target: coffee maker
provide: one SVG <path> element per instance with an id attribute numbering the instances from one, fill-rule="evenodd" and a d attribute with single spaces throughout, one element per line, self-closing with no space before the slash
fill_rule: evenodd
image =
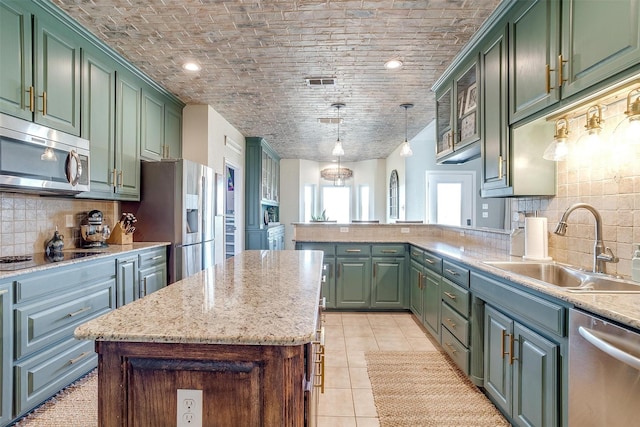
<path id="1" fill-rule="evenodd" d="M 109 226 L 103 223 L 103 213 L 98 210 L 91 210 L 82 221 L 80 227 L 83 248 L 100 248 L 108 246 L 106 242 L 111 233 Z"/>

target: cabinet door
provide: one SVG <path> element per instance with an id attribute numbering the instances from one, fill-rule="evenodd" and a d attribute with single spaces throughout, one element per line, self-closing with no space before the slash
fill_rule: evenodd
<path id="1" fill-rule="evenodd" d="M 617 73 L 637 64 L 640 59 L 640 0 L 562 0 L 562 57 L 568 62 L 564 65 L 563 76 L 566 81 L 562 88 L 564 97 L 574 94 Z"/>
<path id="2" fill-rule="evenodd" d="M 422 280 L 425 288 L 424 295 L 424 305 L 423 322 L 424 324 L 432 334 L 436 338 L 440 336 L 441 308 L 441 276 L 427 269 L 425 278 Z"/>
<path id="3" fill-rule="evenodd" d="M 7 425 L 12 416 L 11 410 L 12 396 L 12 374 L 11 370 L 12 364 L 12 353 L 13 331 L 11 320 L 11 298 L 10 291 L 12 282 L 0 285 L 0 331 L 2 334 L 0 338 L 0 409 L 0 425 Z"/>
<path id="4" fill-rule="evenodd" d="M 410 309 L 418 318 L 422 319 L 423 315 L 423 271 L 424 269 L 422 265 L 415 261 L 411 260 L 409 269 L 410 299 Z"/>
<path id="5" fill-rule="evenodd" d="M 145 87 L 142 91 L 142 108 L 141 131 L 141 149 L 140 156 L 145 159 L 152 160 L 159 160 L 163 157 L 164 135 L 164 119 L 165 115 L 164 106 L 164 100 L 151 90 Z"/>
<path id="6" fill-rule="evenodd" d="M 455 95 L 456 102 L 453 108 L 455 119 L 454 151 L 459 150 L 479 140 L 480 136 L 480 123 L 478 119 L 478 99 L 479 90 L 477 82 L 478 71 L 477 62 L 474 61 L 471 65 L 466 68 L 455 80 Z"/>
<path id="7" fill-rule="evenodd" d="M 127 258 L 120 258 L 116 260 L 117 271 L 116 272 L 116 284 L 117 306 L 119 307 L 134 301 L 138 298 L 139 293 L 138 270 L 138 264 L 137 257 L 131 257 Z"/>
<path id="8" fill-rule="evenodd" d="M 510 45 L 509 55 L 510 123 L 515 122 L 557 102 L 560 98 L 560 83 L 557 77 L 559 73 L 558 55 L 560 27 L 560 2 L 556 0 L 536 0 L 521 3 L 509 23 Z"/>
<path id="9" fill-rule="evenodd" d="M 34 39 L 34 46 L 35 56 L 34 60 L 36 101 L 35 118 L 36 122 L 70 134 L 80 135 L 80 46 L 76 35 L 70 30 L 66 30 L 58 21 L 43 14 L 35 18 Z"/>
<path id="10" fill-rule="evenodd" d="M 164 132 L 164 149 L 163 158 L 177 159 L 181 158 L 182 116 L 182 111 L 177 105 L 171 104 L 166 104 L 165 107 Z"/>
<path id="11" fill-rule="evenodd" d="M 372 289 L 372 306 L 376 308 L 403 308 L 404 304 L 404 296 L 403 298 L 404 289 L 405 259 L 400 257 L 381 257 L 372 259 L 373 266 Z"/>
<path id="12" fill-rule="evenodd" d="M 549 341 L 538 334 L 517 323 L 514 327 L 515 341 L 517 345 L 517 351 L 513 367 L 514 371 L 513 400 L 513 418 L 523 425 L 553 427 L 559 425 L 558 380 L 559 346 Z"/>
<path id="13" fill-rule="evenodd" d="M 335 293 L 335 260 L 332 258 L 325 258 L 323 263 L 322 282 L 322 286 L 321 297 L 326 298 L 326 304 L 327 308 L 336 308 Z"/>
<path id="14" fill-rule="evenodd" d="M 140 188 L 140 164 L 139 157 L 140 135 L 141 105 L 141 86 L 139 81 L 125 72 L 118 72 L 117 80 L 116 129 L 115 174 L 111 174 L 111 183 L 116 189 L 117 198 L 139 200 Z"/>
<path id="15" fill-rule="evenodd" d="M 508 178 L 509 134 L 507 122 L 507 63 L 506 38 L 504 30 L 500 30 L 495 36 L 490 38 L 488 43 L 481 49 L 480 58 L 482 90 L 481 94 L 482 146 L 482 190 L 509 187 Z"/>
<path id="16" fill-rule="evenodd" d="M 436 129 L 437 129 L 435 146 L 436 152 L 436 158 L 438 159 L 452 152 L 453 152 L 454 134 L 452 119 L 453 112 L 452 105 L 452 89 L 450 86 L 441 94 L 436 94 Z"/>
<path id="17" fill-rule="evenodd" d="M 111 176 L 115 162 L 115 114 L 116 108 L 115 101 L 116 79 L 115 67 L 106 59 L 98 58 L 84 49 L 83 54 L 82 102 L 82 137 L 90 140 L 91 160 L 90 170 L 91 186 L 91 196 L 100 194 L 109 199 L 113 196 L 113 185 Z"/>
<path id="18" fill-rule="evenodd" d="M 141 298 L 162 288 L 167 286 L 167 268 L 166 263 L 164 264 L 140 270 L 139 285 L 140 285 L 139 296 Z"/>
<path id="19" fill-rule="evenodd" d="M 486 306 L 484 323 L 485 325 L 484 349 L 485 353 L 484 370 L 484 387 L 495 403 L 509 416 L 512 412 L 512 367 L 509 354 L 512 345 L 510 345 L 513 333 L 513 322 L 511 319 L 489 306 Z"/>
<path id="20" fill-rule="evenodd" d="M 336 304 L 338 308 L 349 308 L 353 309 L 364 308 L 369 308 L 371 299 L 371 258 L 344 257 L 346 258 L 337 258 L 337 266 L 336 285 L 337 299 Z"/>
<path id="21" fill-rule="evenodd" d="M 32 72 L 32 27 L 31 14 L 22 8 L 22 2 L 1 2 L 0 7 L 0 58 L 2 58 L 0 65 L 0 111 L 27 120 L 32 120 L 36 105 L 30 104 L 30 87 L 33 91 Z M 31 102 L 35 102 L 34 98 Z"/>

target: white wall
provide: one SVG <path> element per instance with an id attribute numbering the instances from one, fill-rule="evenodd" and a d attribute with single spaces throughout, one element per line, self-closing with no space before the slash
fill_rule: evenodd
<path id="1" fill-rule="evenodd" d="M 402 144 L 398 146 L 386 160 L 386 173 L 384 185 L 383 187 L 385 191 L 384 195 L 385 207 L 384 215 L 387 223 L 390 223 L 396 221 L 389 218 L 388 199 L 389 195 L 388 192 L 391 173 L 394 169 L 398 172 L 399 188 L 399 210 L 398 214 L 400 220 L 406 220 L 406 185 L 407 179 L 406 166 L 406 158 L 399 156 Z M 410 142 L 413 148 L 414 143 L 412 139 Z"/>
<path id="2" fill-rule="evenodd" d="M 235 222 L 237 231 L 236 236 L 236 254 L 244 249 L 244 230 L 245 226 L 244 189 L 245 137 L 209 105 L 186 105 L 183 111 L 182 158 L 205 164 L 214 169 L 215 173 L 225 175 L 225 161 L 232 163 L 236 169 L 235 190 L 238 197 L 235 198 L 236 209 Z M 224 253 L 221 240 L 216 237 L 219 243 L 216 247 L 216 259 L 219 260 L 219 256 Z M 233 142 L 227 142 L 229 138 Z"/>

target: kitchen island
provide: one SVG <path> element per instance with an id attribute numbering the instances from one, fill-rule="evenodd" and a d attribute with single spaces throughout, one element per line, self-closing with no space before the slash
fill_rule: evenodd
<path id="1" fill-rule="evenodd" d="M 75 331 L 76 338 L 95 340 L 99 361 L 99 426 L 176 426 L 176 418 L 193 415 L 178 398 L 178 389 L 202 391 L 202 402 L 195 402 L 195 411 L 202 410 L 202 425 L 231 426 L 294 426 L 313 425 L 315 405 L 314 370 L 320 348 L 317 342 L 320 327 L 319 304 L 323 253 L 315 251 L 246 251 L 217 265 L 80 326 Z"/>

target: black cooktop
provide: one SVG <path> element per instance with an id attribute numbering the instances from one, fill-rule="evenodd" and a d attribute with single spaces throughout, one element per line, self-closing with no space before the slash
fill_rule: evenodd
<path id="1" fill-rule="evenodd" d="M 13 271 L 45 265 L 53 263 L 94 256 L 104 252 L 100 251 L 63 251 L 49 256 L 44 253 L 40 253 L 28 255 L 6 256 L 0 257 L 0 271 Z"/>

